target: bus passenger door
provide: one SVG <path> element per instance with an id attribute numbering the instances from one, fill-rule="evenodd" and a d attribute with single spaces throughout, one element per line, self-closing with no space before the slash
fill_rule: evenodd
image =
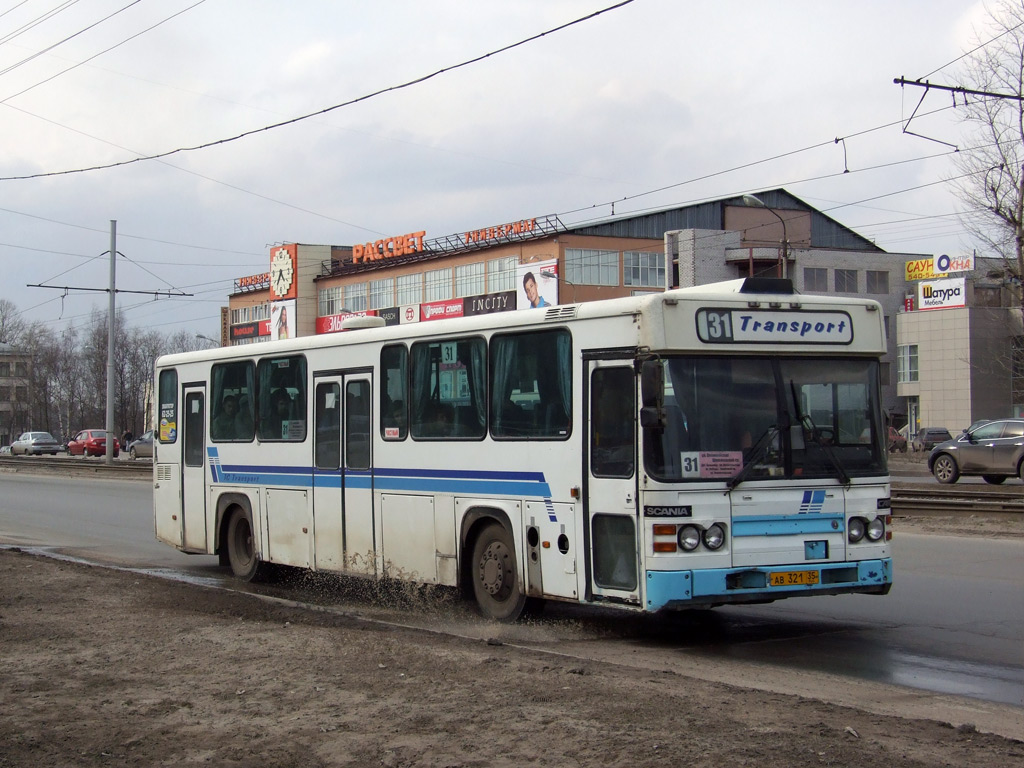
<path id="1" fill-rule="evenodd" d="M 370 574 L 376 573 L 376 562 L 370 452 L 370 402 L 371 380 L 368 374 L 348 374 L 315 377 L 313 513 L 314 517 L 315 567 L 319 570 L 342 570 Z"/>
<path id="2" fill-rule="evenodd" d="M 342 415 L 341 378 L 337 376 L 325 377 L 316 377 L 314 381 L 313 500 L 313 515 L 314 567 L 318 570 L 342 570 L 344 566 L 344 541 L 342 495 L 341 450 L 341 425 Z"/>
<path id="3" fill-rule="evenodd" d="M 342 483 L 345 549 L 345 566 L 347 570 L 371 575 L 379 573 L 376 530 L 376 517 L 374 508 L 371 427 L 371 403 L 372 381 L 369 373 L 345 375 L 342 380 L 344 401 L 342 439 L 343 479 Z"/>
<path id="4" fill-rule="evenodd" d="M 182 506 L 183 550 L 193 552 L 207 552 L 206 500 L 207 496 L 206 481 L 205 391 L 203 387 L 184 386 L 183 394 L 184 410 L 180 437 L 183 441 L 182 484 Z"/>
<path id="5" fill-rule="evenodd" d="M 593 596 L 605 595 L 632 602 L 639 601 L 637 508 L 636 499 L 637 441 L 636 418 L 636 378 L 631 361 L 627 366 L 620 361 L 591 361 L 588 371 L 587 396 L 589 414 L 583 436 L 587 486 L 585 509 L 590 545 L 590 590 Z"/>

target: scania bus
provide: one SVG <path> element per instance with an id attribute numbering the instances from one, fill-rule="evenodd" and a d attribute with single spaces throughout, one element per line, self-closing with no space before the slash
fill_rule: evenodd
<path id="1" fill-rule="evenodd" d="M 890 494 L 878 362 L 885 349 L 883 315 L 876 301 L 796 293 L 788 280 L 749 278 L 656 294 L 393 326 L 358 317 L 344 332 L 164 356 L 155 363 L 160 425 L 153 478 L 156 538 L 184 552 L 214 554 L 242 580 L 260 579 L 276 566 L 459 587 L 492 619 L 514 620 L 530 599 L 591 603 L 649 612 L 845 593 L 886 594 L 892 583 Z"/>

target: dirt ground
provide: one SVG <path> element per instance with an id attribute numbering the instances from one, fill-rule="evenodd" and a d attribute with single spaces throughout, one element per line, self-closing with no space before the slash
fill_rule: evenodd
<path id="1" fill-rule="evenodd" d="M 297 609 L 244 594 L 64 561 L 7 548 L 0 557 L 0 766 L 390 766 L 722 766 L 999 767 L 1024 764 L 1024 742 L 984 733 L 967 723 L 955 728 L 935 721 L 886 716 L 806 698 L 705 681 L 674 671 L 650 671 L 531 651 L 504 643 L 387 626 L 344 615 Z"/>

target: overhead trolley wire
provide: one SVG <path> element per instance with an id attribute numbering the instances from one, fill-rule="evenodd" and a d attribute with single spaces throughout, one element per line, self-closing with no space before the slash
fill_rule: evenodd
<path id="1" fill-rule="evenodd" d="M 109 169 L 170 156 L 181 153 L 201 150 L 237 141 L 250 136 L 290 125 L 380 96 L 384 94 L 412 87 L 442 75 L 480 62 L 491 57 L 501 54 L 595 18 L 630 4 L 635 0 L 622 1 L 584 16 L 491 51 L 397 85 L 389 86 L 329 107 L 262 127 L 243 132 L 237 135 L 187 147 L 181 147 L 160 153 L 102 165 L 17 176 L 0 177 L 0 181 L 23 180 L 81 173 Z"/>

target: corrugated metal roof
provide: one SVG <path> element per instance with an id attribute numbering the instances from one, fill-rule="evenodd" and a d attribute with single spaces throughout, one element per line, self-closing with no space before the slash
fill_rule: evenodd
<path id="1" fill-rule="evenodd" d="M 572 234 L 637 238 L 661 239 L 666 231 L 681 229 L 705 229 L 720 230 L 724 228 L 724 210 L 727 205 L 742 205 L 741 197 L 731 197 L 691 205 L 638 214 L 628 215 L 602 221 L 567 227 L 567 232 Z M 884 249 L 781 188 L 754 193 L 767 207 L 779 210 L 799 210 L 811 213 L 811 248 L 864 250 L 885 253 Z"/>

